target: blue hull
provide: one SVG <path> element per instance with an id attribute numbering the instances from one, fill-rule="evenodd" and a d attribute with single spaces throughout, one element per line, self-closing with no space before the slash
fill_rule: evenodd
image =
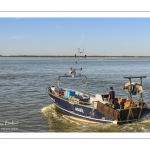
<path id="1" fill-rule="evenodd" d="M 59 97 L 57 97 L 52 94 L 49 94 L 54 103 L 55 104 L 58 111 L 59 112 L 62 114 L 72 117 L 79 119 L 82 119 L 82 121 L 86 121 L 98 123 L 98 122 L 103 123 L 113 123 L 114 121 L 114 120 L 106 116 L 98 111 L 96 110 L 98 109 L 93 109 L 89 107 L 86 104 L 85 106 L 78 104 L 72 104 L 68 102 L 69 101 Z"/>
<path id="2" fill-rule="evenodd" d="M 49 91 L 48 90 L 49 95 L 53 101 L 58 111 L 59 112 L 64 115 L 68 116 L 71 119 L 75 119 L 81 121 L 92 123 L 113 123 L 117 124 L 121 123 L 130 123 L 139 120 L 139 121 L 143 118 L 148 114 L 150 113 L 150 108 L 146 106 L 148 105 L 145 102 L 141 110 L 141 107 L 132 108 L 132 110 L 128 108 L 129 109 L 114 109 L 109 106 L 106 105 L 99 102 L 97 102 L 97 106 L 95 108 L 94 104 L 86 104 L 76 103 L 74 100 L 73 102 L 60 96 L 56 95 Z M 140 118 L 139 116 L 140 114 Z"/>

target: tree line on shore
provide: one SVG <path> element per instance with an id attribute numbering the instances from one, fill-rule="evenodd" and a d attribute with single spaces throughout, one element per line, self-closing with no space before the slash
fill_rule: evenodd
<path id="1" fill-rule="evenodd" d="M 53 57 L 51 58 L 55 57 L 54 58 L 58 57 L 63 58 L 64 57 L 68 58 L 79 57 L 75 55 L 71 56 L 63 55 L 65 56 L 57 55 L 12 55 L 6 56 L 0 55 L 0 57 Z M 86 56 L 79 56 L 82 57 L 87 57 L 91 58 L 89 57 L 93 58 L 98 57 L 102 57 L 107 58 L 105 57 L 110 58 L 126 58 L 130 57 L 139 58 L 146 58 L 144 57 L 149 58 L 150 58 L 150 56 L 111 56 L 107 55 L 109 56 L 101 55 L 103 56 L 99 55 L 88 55 L 90 56 L 84 55 Z"/>

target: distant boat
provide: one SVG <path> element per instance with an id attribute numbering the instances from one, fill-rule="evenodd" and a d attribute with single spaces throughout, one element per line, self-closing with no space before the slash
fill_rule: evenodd
<path id="1" fill-rule="evenodd" d="M 128 94 L 127 98 L 123 98 L 121 97 L 115 98 L 115 100 L 114 104 L 112 104 L 108 101 L 108 97 L 109 95 L 107 93 L 103 94 L 95 94 L 90 93 L 86 90 L 87 91 L 80 91 L 80 89 L 75 90 L 76 87 L 84 80 L 86 80 L 86 88 L 88 84 L 86 75 L 76 75 L 76 66 L 75 68 L 71 68 L 70 72 L 69 70 L 69 75 L 60 75 L 51 85 L 46 88 L 47 92 L 51 98 L 56 107 L 58 111 L 66 117 L 74 120 L 81 121 L 89 123 L 112 123 L 116 124 L 129 123 L 140 120 L 150 113 L 150 109 L 146 103 L 143 99 L 142 95 L 143 91 L 142 79 L 147 77 L 145 76 L 129 76 L 123 78 L 130 80 L 123 86 L 123 90 L 127 92 Z M 72 78 L 77 79 L 81 78 L 81 80 L 76 84 L 75 84 L 73 89 L 69 89 L 66 87 L 61 87 L 60 84 L 62 78 Z M 136 100 L 133 100 L 131 96 L 135 94 L 140 94 L 140 98 Z M 134 78 L 139 78 L 140 82 L 133 83 L 131 80 Z M 81 53 L 79 48 L 79 52 L 81 56 Z M 79 69 L 82 70 L 82 68 Z"/>

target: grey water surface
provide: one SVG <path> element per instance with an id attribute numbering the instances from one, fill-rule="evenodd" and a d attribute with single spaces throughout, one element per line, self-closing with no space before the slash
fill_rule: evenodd
<path id="1" fill-rule="evenodd" d="M 131 124 L 120 125 L 110 124 L 87 124 L 66 119 L 62 115 L 58 113 L 49 96 L 46 91 L 46 87 L 52 83 L 56 79 L 58 75 L 68 74 L 70 68 L 75 66 L 76 58 L 8 58 L 0 58 L 0 132 L 90 132 L 150 132 L 150 117 L 149 115 L 140 122 L 136 122 Z M 128 95 L 121 89 L 128 80 L 123 78 L 125 76 L 147 76 L 143 81 L 143 86 L 144 90 L 143 97 L 145 101 L 150 107 L 150 59 L 127 59 L 96 59 L 82 58 L 79 62 L 78 66 L 83 68 L 79 73 L 87 76 L 88 80 L 88 91 L 94 94 L 99 93 L 109 93 L 109 87 L 113 86 L 117 97 L 125 97 Z M 65 79 L 61 82 L 61 86 L 72 87 L 74 83 L 69 79 Z M 83 85 L 82 85 L 77 88 L 85 90 L 85 86 L 83 81 Z M 138 95 L 133 98 L 137 100 Z"/>

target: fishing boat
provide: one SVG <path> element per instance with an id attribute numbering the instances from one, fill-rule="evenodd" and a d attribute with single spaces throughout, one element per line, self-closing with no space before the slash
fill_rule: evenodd
<path id="1" fill-rule="evenodd" d="M 81 55 L 84 52 L 79 49 L 78 50 L 79 54 L 79 58 L 76 62 L 76 66 L 75 67 L 70 69 L 69 74 L 66 74 L 58 76 L 55 81 L 46 88 L 46 90 L 56 107 L 57 111 L 67 118 L 79 121 L 81 121 L 89 123 L 109 123 L 120 124 L 129 123 L 137 121 L 139 121 L 150 113 L 150 109 L 147 104 L 143 99 L 143 87 L 142 82 L 143 78 L 146 78 L 146 76 L 125 76 L 124 78 L 128 80 L 128 82 L 124 85 L 122 89 L 127 93 L 127 97 L 126 98 L 120 97 L 115 98 L 114 103 L 111 103 L 108 99 L 109 95 L 108 93 L 100 94 L 93 94 L 89 92 L 88 91 L 88 81 L 86 75 L 77 74 L 76 71 L 78 70 L 82 70 L 82 68 L 77 69 L 77 65 Z M 79 82 L 76 83 L 72 89 L 65 87 L 60 86 L 61 81 L 65 78 L 69 78 L 78 79 Z M 84 91 L 79 90 L 81 89 L 75 89 L 77 88 L 79 84 L 81 84 L 84 79 L 86 84 L 86 90 Z M 139 93 L 140 97 L 138 99 L 134 100 L 132 96 Z M 138 79 L 141 81 L 137 82 L 132 82 L 132 79 Z"/>

